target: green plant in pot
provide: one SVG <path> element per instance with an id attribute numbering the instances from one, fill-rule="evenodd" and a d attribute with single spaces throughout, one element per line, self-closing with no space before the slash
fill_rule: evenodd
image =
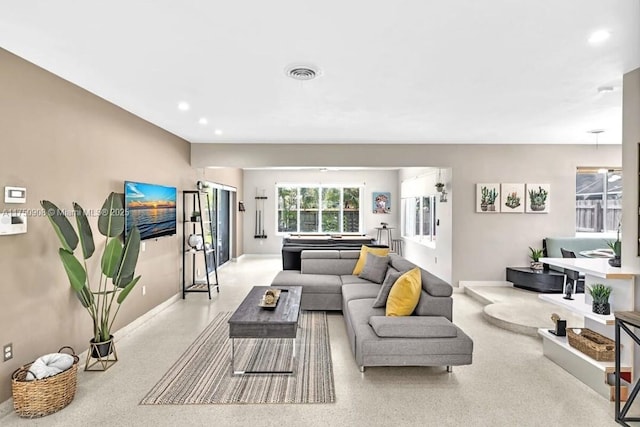
<path id="1" fill-rule="evenodd" d="M 587 289 L 592 298 L 592 311 L 597 314 L 606 315 L 610 315 L 610 309 L 609 298 L 612 291 L 612 288 L 603 284 L 594 284 L 590 287 L 587 287 Z"/>
<path id="2" fill-rule="evenodd" d="M 105 238 L 105 244 L 100 260 L 100 275 L 98 283 L 92 283 L 88 261 L 95 252 L 93 233 L 84 209 L 77 203 L 73 202 L 76 230 L 63 211 L 47 199 L 40 202 L 62 246 L 58 251 L 61 260 L 70 282 L 71 287 L 93 321 L 93 337 L 90 341 L 92 357 L 99 358 L 107 356 L 114 350 L 111 330 L 122 303 L 140 279 L 141 276 L 134 277 L 140 246 L 140 234 L 138 228 L 133 226 L 124 244 L 122 237 L 125 230 L 125 221 L 122 194 L 112 193 L 105 200 L 98 218 L 98 230 Z"/>
<path id="3" fill-rule="evenodd" d="M 197 222 L 200 216 L 201 215 L 199 211 L 192 211 L 190 219 L 193 222 Z"/>
<path id="4" fill-rule="evenodd" d="M 531 259 L 531 269 L 536 270 L 543 270 L 543 263 L 539 261 L 542 256 L 543 256 L 545 250 L 529 247 L 530 252 L 529 256 Z"/>
<path id="5" fill-rule="evenodd" d="M 621 267 L 621 252 L 620 229 L 620 223 L 617 229 L 617 237 L 615 241 L 608 241 L 606 242 L 609 247 L 614 253 L 614 257 L 608 261 L 611 266 L 617 267 Z"/>

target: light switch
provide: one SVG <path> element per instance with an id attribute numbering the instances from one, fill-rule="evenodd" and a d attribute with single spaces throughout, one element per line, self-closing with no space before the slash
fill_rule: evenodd
<path id="1" fill-rule="evenodd" d="M 16 187 L 5 186 L 5 203 L 26 203 L 26 188 Z"/>

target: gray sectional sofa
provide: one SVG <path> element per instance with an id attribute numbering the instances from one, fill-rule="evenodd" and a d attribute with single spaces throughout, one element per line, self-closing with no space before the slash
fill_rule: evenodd
<path id="1" fill-rule="evenodd" d="M 421 269 L 422 288 L 419 302 L 412 316 L 398 317 L 385 316 L 385 307 L 374 308 L 373 304 L 382 286 L 352 274 L 360 254 L 360 250 L 304 250 L 301 255 L 301 270 L 286 270 L 279 272 L 272 282 L 272 286 L 286 286 L 299 285 L 303 287 L 301 306 L 302 310 L 342 310 L 352 352 L 362 372 L 368 366 L 446 366 L 450 372 L 452 366 L 472 364 L 473 342 L 463 331 L 452 323 L 452 287 L 448 284 L 425 270 Z M 387 274 L 395 272 L 405 273 L 417 266 L 397 254 L 390 253 Z"/>

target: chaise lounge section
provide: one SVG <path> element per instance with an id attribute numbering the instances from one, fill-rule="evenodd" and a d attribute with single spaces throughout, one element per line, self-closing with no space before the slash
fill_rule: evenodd
<path id="1" fill-rule="evenodd" d="M 448 284 L 425 270 L 420 269 L 421 283 L 420 297 L 417 305 L 411 316 L 385 316 L 385 307 L 373 307 L 382 285 L 353 274 L 354 268 L 360 257 L 360 250 L 306 250 L 301 253 L 301 270 L 283 270 L 272 281 L 273 286 L 299 285 L 303 287 L 301 309 L 308 310 L 342 310 L 351 349 L 357 364 L 363 372 L 366 366 L 446 366 L 450 372 L 451 366 L 472 364 L 473 341 L 461 329 L 452 323 L 452 287 Z M 385 281 L 392 274 L 400 275 L 417 267 L 399 255 L 390 253 L 388 259 Z"/>

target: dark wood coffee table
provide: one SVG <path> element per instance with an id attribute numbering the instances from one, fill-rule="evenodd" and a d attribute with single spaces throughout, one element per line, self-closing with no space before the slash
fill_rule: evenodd
<path id="1" fill-rule="evenodd" d="M 279 286 L 275 287 L 263 286 L 254 286 L 229 320 L 229 335 L 232 345 L 231 367 L 233 375 L 256 374 L 293 374 L 295 367 L 295 353 L 302 286 Z M 235 341 L 238 338 L 268 339 L 277 338 L 289 338 L 293 340 L 293 352 L 291 370 L 281 371 L 243 370 L 235 368 Z M 258 306 L 266 290 L 271 289 L 282 289 L 277 305 L 274 309 L 268 309 Z"/>

